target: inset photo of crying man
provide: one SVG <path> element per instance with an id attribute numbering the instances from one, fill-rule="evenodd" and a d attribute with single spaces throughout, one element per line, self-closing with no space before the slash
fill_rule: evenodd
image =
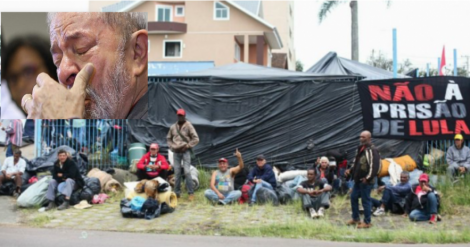
<path id="1" fill-rule="evenodd" d="M 1 39 L 1 119 L 19 119 L 24 118 L 39 119 L 146 119 L 148 108 L 148 46 L 147 13 L 135 12 L 118 13 L 84 12 L 76 13 L 69 12 L 65 13 L 1 13 Z"/>

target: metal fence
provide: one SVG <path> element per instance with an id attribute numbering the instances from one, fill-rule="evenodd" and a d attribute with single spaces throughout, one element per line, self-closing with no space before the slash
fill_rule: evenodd
<path id="1" fill-rule="evenodd" d="M 454 141 L 452 140 L 434 140 L 432 141 L 427 141 L 426 143 L 424 152 L 427 156 L 428 161 L 430 166 L 429 169 L 434 171 L 441 170 L 447 167 L 446 154 L 447 150 L 450 146 L 454 145 Z M 470 147 L 470 140 L 466 140 L 463 144 Z"/>
<path id="2" fill-rule="evenodd" d="M 105 169 L 111 167 L 128 169 L 128 158 L 127 145 L 128 141 L 127 120 L 123 119 L 110 120 L 102 119 L 93 120 L 75 119 L 72 120 L 37 120 L 35 126 L 35 134 L 36 156 L 41 156 L 49 153 L 55 148 L 62 145 L 66 145 L 86 155 L 88 159 L 88 169 L 95 168 Z"/>

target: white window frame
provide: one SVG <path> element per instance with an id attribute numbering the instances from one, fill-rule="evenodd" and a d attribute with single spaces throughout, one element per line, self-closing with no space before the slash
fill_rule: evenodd
<path id="1" fill-rule="evenodd" d="M 161 8 L 166 9 L 170 9 L 170 20 L 168 21 L 172 22 L 173 20 L 173 6 L 169 5 L 156 5 L 156 9 L 155 16 L 157 22 L 158 20 L 158 9 Z"/>
<path id="2" fill-rule="evenodd" d="M 223 21 L 230 20 L 230 10 L 229 6 L 226 5 L 220 2 L 214 1 L 213 10 L 213 19 L 219 21 Z M 221 4 L 223 6 L 227 9 L 227 17 L 225 18 L 217 18 L 216 13 L 217 12 L 216 5 L 217 3 Z"/>
<path id="3" fill-rule="evenodd" d="M 175 17 L 184 17 L 185 15 L 185 6 L 183 5 L 175 5 Z M 183 12 L 180 16 L 178 13 L 178 8 L 182 8 Z"/>
<path id="4" fill-rule="evenodd" d="M 240 45 L 237 42 L 233 42 L 235 43 L 234 52 L 234 59 L 237 61 L 241 61 L 241 49 Z M 238 49 L 238 59 L 237 56 L 237 47 Z"/>
<path id="5" fill-rule="evenodd" d="M 181 40 L 163 40 L 163 52 L 162 54 L 163 58 L 170 58 L 168 59 L 174 58 L 176 59 L 184 57 L 183 56 L 183 41 Z M 165 54 L 165 50 L 167 41 L 168 42 L 180 42 L 180 47 L 181 53 L 180 51 L 180 56 L 176 57 L 177 56 L 173 56 L 167 57 Z"/>

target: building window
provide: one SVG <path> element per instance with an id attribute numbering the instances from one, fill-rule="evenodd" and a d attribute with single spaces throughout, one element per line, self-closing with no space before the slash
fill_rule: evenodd
<path id="1" fill-rule="evenodd" d="M 241 61 L 241 49 L 238 43 L 236 41 L 235 44 L 235 58 L 237 61 Z"/>
<path id="2" fill-rule="evenodd" d="M 181 58 L 182 56 L 182 41 L 170 40 L 164 40 L 163 49 L 164 58 Z"/>
<path id="3" fill-rule="evenodd" d="M 179 17 L 183 17 L 185 15 L 184 10 L 185 12 L 185 7 L 183 6 L 176 6 L 175 9 L 175 16 Z"/>
<path id="4" fill-rule="evenodd" d="M 167 6 L 157 5 L 157 21 L 160 22 L 171 22 L 172 20 L 172 8 L 171 6 Z"/>
<path id="5" fill-rule="evenodd" d="M 229 7 L 219 2 L 214 2 L 214 20 L 229 20 L 230 16 L 230 11 Z"/>

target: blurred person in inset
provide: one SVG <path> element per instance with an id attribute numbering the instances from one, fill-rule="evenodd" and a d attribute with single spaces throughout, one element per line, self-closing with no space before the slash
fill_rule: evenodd
<path id="1" fill-rule="evenodd" d="M 36 79 L 39 74 L 43 72 L 47 74 L 52 78 L 57 78 L 56 69 L 49 51 L 50 47 L 49 41 L 37 36 L 21 36 L 13 39 L 6 45 L 2 42 L 2 101 L 2 119 L 24 119 L 26 116 L 21 107 L 21 103 L 23 95 L 31 92 L 36 84 Z"/>
<path id="2" fill-rule="evenodd" d="M 50 34 L 52 58 L 57 68 L 58 80 L 41 73 L 36 79 L 37 85 L 23 96 L 22 106 L 28 114 L 28 118 L 43 119 L 82 119 L 86 118 L 107 119 L 140 119 L 147 118 L 148 104 L 147 92 L 148 88 L 148 47 L 147 14 L 134 12 L 124 13 L 48 13 L 48 21 Z"/>

